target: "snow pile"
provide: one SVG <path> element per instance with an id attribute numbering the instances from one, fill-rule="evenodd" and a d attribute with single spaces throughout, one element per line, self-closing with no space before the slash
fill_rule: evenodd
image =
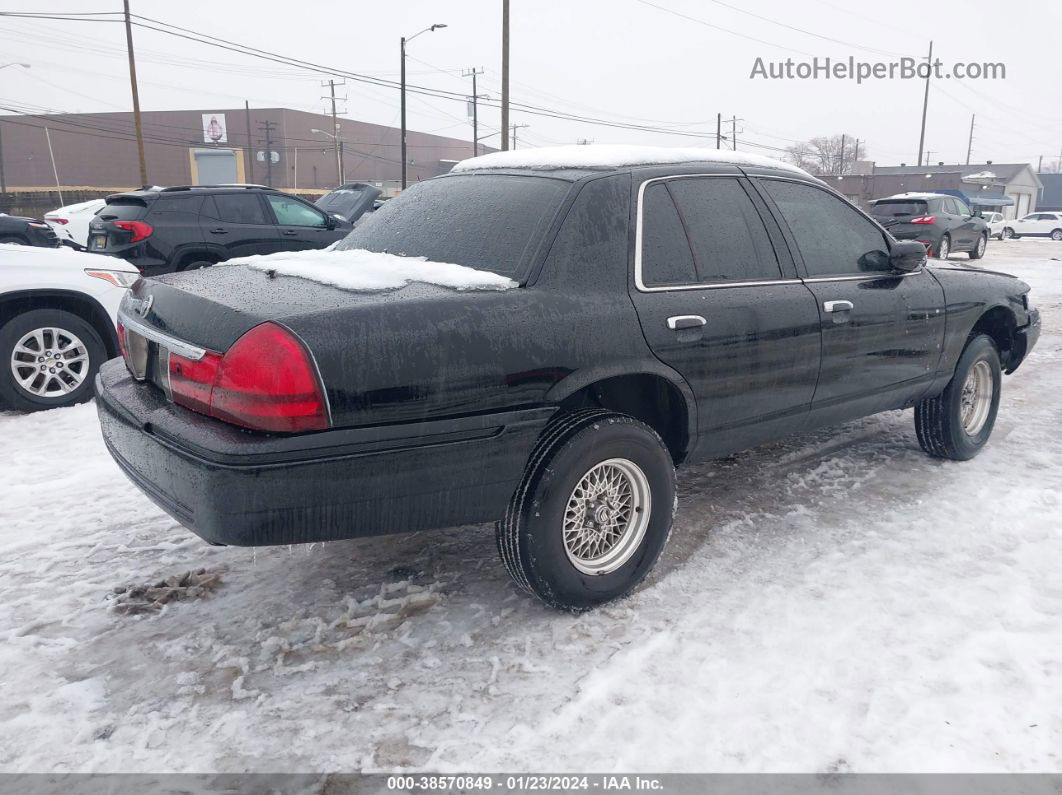
<path id="1" fill-rule="evenodd" d="M 626 166 L 701 162 L 776 168 L 807 176 L 807 172 L 789 163 L 756 154 L 706 148 L 676 148 L 624 145 L 569 145 L 497 152 L 461 161 L 452 168 L 453 173 L 484 169 L 523 168 L 542 170 L 551 170 L 569 168 L 618 168 Z"/>
<path id="2" fill-rule="evenodd" d="M 462 290 L 503 290 L 518 286 L 516 282 L 501 275 L 456 264 L 429 261 L 424 257 L 406 257 L 360 249 L 336 250 L 331 247 L 327 249 L 277 253 L 229 260 L 228 265 L 245 264 L 257 270 L 315 281 L 354 291 L 376 291 L 398 289 L 412 282 L 419 282 Z"/>

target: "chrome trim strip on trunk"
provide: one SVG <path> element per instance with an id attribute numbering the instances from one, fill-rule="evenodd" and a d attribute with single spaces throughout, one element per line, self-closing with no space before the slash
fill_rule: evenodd
<path id="1" fill-rule="evenodd" d="M 117 317 L 124 327 L 150 340 L 166 347 L 172 352 L 190 360 L 199 361 L 205 356 L 207 350 L 178 339 L 130 318 L 126 313 L 120 310 Z"/>

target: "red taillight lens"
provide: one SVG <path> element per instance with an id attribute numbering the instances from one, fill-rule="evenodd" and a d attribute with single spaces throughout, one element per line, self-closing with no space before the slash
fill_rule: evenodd
<path id="1" fill-rule="evenodd" d="M 212 392 L 211 413 L 213 417 L 260 430 L 287 432 L 320 430 L 328 427 L 327 412 L 322 390 L 313 363 L 300 341 L 289 331 L 273 323 L 264 323 L 244 334 L 225 354 Z"/>
<path id="2" fill-rule="evenodd" d="M 132 237 L 130 242 L 138 242 L 147 238 L 153 234 L 153 227 L 148 223 L 141 221 L 123 221 L 114 221 L 113 225 L 117 228 L 122 230 L 132 232 Z"/>
<path id="3" fill-rule="evenodd" d="M 250 429 L 277 432 L 297 432 L 328 429 L 329 423 L 323 390 L 310 357 L 300 342 L 291 332 L 274 323 L 264 323 L 252 329 L 239 338 L 224 355 L 208 351 L 201 360 L 194 361 L 170 352 L 169 367 L 170 387 L 174 402 L 192 410 Z"/>
<path id="4" fill-rule="evenodd" d="M 68 219 L 50 216 L 46 216 L 45 220 L 49 222 L 54 223 L 61 225 L 66 225 L 69 223 Z"/>
<path id="5" fill-rule="evenodd" d="M 909 223 L 916 224 L 934 224 L 936 220 L 934 215 L 927 215 L 914 218 Z"/>
<path id="6" fill-rule="evenodd" d="M 222 358 L 220 354 L 208 351 L 201 360 L 192 360 L 171 352 L 169 356 L 169 382 L 173 402 L 200 413 L 211 415 L 211 397 L 213 385 L 219 369 Z"/>

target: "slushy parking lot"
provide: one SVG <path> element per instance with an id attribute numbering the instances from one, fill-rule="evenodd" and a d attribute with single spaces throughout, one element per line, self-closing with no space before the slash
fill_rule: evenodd
<path id="1" fill-rule="evenodd" d="M 1023 240 L 990 243 L 978 267 L 1013 273 L 1028 282 L 1043 317 L 1043 337 L 1016 376 L 1006 378 L 993 441 L 977 459 L 961 464 L 928 458 L 917 446 L 911 412 L 894 412 L 679 470 L 679 516 L 661 564 L 633 596 L 584 615 L 557 614 L 518 592 L 498 564 L 493 529 L 487 525 L 326 544 L 252 549 L 210 547 L 166 516 L 125 479 L 104 448 L 93 404 L 29 414 L 0 413 L 0 483 L 0 769 L 7 771 L 108 771 L 497 770 L 934 771 L 1058 770 L 1062 735 L 1062 676 L 1057 651 L 1062 645 L 1062 403 L 1062 242 Z"/>

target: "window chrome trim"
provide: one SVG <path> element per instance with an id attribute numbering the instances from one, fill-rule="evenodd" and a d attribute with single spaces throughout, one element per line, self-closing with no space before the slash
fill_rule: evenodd
<path id="1" fill-rule="evenodd" d="M 130 330 L 145 338 L 163 346 L 183 357 L 195 361 L 200 361 L 205 355 L 207 350 L 178 339 L 130 318 L 124 311 L 119 311 L 118 319 L 126 329 Z"/>
<path id="2" fill-rule="evenodd" d="M 638 292 L 646 293 L 727 288 L 800 284 L 801 279 L 789 279 L 781 277 L 777 279 L 724 282 L 682 284 L 672 285 L 646 286 L 642 277 L 642 255 L 644 196 L 646 188 L 653 183 L 672 180 L 696 178 L 718 178 L 741 179 L 744 174 L 705 174 L 679 174 L 649 179 L 642 182 L 638 188 L 635 245 L 635 286 Z"/>

